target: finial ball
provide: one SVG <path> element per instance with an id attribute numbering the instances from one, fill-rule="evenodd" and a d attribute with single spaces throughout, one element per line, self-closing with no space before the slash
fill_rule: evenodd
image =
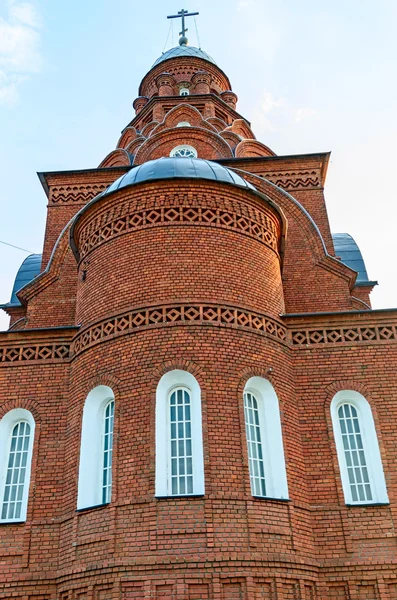
<path id="1" fill-rule="evenodd" d="M 181 36 L 179 40 L 179 45 L 187 45 L 188 43 L 188 38 L 185 36 Z"/>

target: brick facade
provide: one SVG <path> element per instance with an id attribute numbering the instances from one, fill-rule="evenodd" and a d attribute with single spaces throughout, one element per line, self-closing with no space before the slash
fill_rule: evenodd
<path id="1" fill-rule="evenodd" d="M 99 169 L 40 174 L 49 203 L 41 274 L 17 294 L 22 306 L 10 310 L 13 328 L 0 334 L 0 419 L 15 407 L 30 411 L 36 424 L 26 522 L 0 524 L 0 600 L 18 598 L 25 600 L 299 600 L 397 600 L 397 501 L 397 442 L 394 423 L 397 418 L 397 310 L 368 310 L 369 289 L 355 286 L 356 273 L 335 257 L 323 192 L 329 154 L 278 156 L 255 139 L 249 124 L 236 111 L 236 97 L 225 74 L 216 65 L 198 57 L 173 57 L 155 66 L 144 78 L 134 105 L 137 114 Z M 205 492 L 204 496 L 155 498 L 155 408 L 157 383 L 164 374 L 177 368 L 193 374 L 201 389 Z M 330 412 L 331 399 L 341 390 L 353 390 L 362 394 L 371 405 L 390 502 L 347 505 L 344 498 Z M 278 396 L 289 493 L 289 499 L 252 497 L 243 408 L 244 385 L 252 376 L 269 380 Z M 83 409 L 88 393 L 97 386 L 109 386 L 115 395 L 115 416 L 111 503 L 76 511 Z M 114 181 L 133 166 L 166 156 L 180 143 L 195 146 L 199 159 L 212 159 L 242 175 L 256 190 L 213 180 L 185 178 L 149 180 L 97 197 Z M 189 84 L 191 96 L 178 97 L 180 83 Z"/>

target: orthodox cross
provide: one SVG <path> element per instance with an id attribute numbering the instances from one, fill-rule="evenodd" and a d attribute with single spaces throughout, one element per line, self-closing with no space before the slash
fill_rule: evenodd
<path id="1" fill-rule="evenodd" d="M 185 35 L 188 30 L 185 26 L 185 17 L 190 16 L 194 16 L 200 14 L 197 12 L 189 13 L 189 11 L 183 9 L 179 11 L 177 15 L 173 15 L 167 16 L 167 19 L 180 18 L 182 19 L 182 30 L 180 33 L 181 37 L 179 41 L 180 46 L 181 45 L 186 45 L 188 40 L 187 41 L 186 35 Z"/>

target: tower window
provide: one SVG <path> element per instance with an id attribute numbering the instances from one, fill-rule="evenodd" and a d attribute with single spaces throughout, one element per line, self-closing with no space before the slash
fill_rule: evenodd
<path id="1" fill-rule="evenodd" d="M 15 409 L 7 413 L 0 422 L 0 477 L 1 483 L 0 496 L 1 500 L 0 511 L 0 522 L 20 522 L 26 520 L 27 507 L 29 490 L 32 453 L 34 433 L 34 421 L 31 413 L 23 409 Z"/>
<path id="2" fill-rule="evenodd" d="M 157 497 L 172 496 L 199 495 L 204 494 L 203 448 L 202 439 L 201 394 L 198 382 L 190 373 L 180 370 L 174 370 L 165 374 L 161 379 L 158 385 L 156 395 L 156 488 L 155 493 Z"/>
<path id="3" fill-rule="evenodd" d="M 110 387 L 99 385 L 88 394 L 84 406 L 82 424 L 78 490 L 77 509 L 83 509 L 111 502 L 112 484 L 113 433 L 115 404 L 113 392 Z"/>
<path id="4" fill-rule="evenodd" d="M 260 377 L 252 377 L 247 383 L 244 390 L 244 413 L 249 472 L 252 495 L 258 497 L 267 497 L 283 499 L 288 499 L 288 492 L 278 399 L 275 390 L 269 381 Z"/>
<path id="5" fill-rule="evenodd" d="M 103 426 L 103 461 L 102 484 L 102 503 L 109 503 L 111 499 L 112 475 L 112 463 L 113 441 L 114 406 L 114 400 L 112 399 L 107 404 L 104 411 Z"/>
<path id="6" fill-rule="evenodd" d="M 357 504 L 388 503 L 388 498 L 379 448 L 374 422 L 370 405 L 362 395 L 352 390 L 337 392 L 331 404 L 331 413 L 340 471 L 345 500 L 346 504 Z"/>
<path id="7" fill-rule="evenodd" d="M 188 96 L 190 93 L 188 88 L 183 87 L 181 88 L 180 89 L 180 96 Z"/>
<path id="8" fill-rule="evenodd" d="M 195 148 L 191 146 L 187 145 L 181 145 L 172 149 L 170 153 L 170 157 L 194 158 L 197 158 L 197 152 Z"/>
<path id="9" fill-rule="evenodd" d="M 259 418 L 258 402 L 254 394 L 248 392 L 244 394 L 244 405 L 246 432 L 248 451 L 249 467 L 252 493 L 256 496 L 266 496 L 266 491 L 262 442 Z"/>

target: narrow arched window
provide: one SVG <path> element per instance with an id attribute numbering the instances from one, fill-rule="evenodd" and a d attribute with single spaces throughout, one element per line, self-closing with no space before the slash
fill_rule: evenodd
<path id="1" fill-rule="evenodd" d="M 102 494 L 102 503 L 109 503 L 111 499 L 112 475 L 112 464 L 113 442 L 114 405 L 114 400 L 110 400 L 105 407 L 103 422 L 103 461 Z"/>
<path id="2" fill-rule="evenodd" d="M 80 454 L 77 508 L 82 509 L 109 503 L 111 501 L 112 487 L 113 434 L 115 402 L 111 388 L 101 385 L 91 390 L 86 399 L 83 411 Z"/>
<path id="3" fill-rule="evenodd" d="M 278 398 L 274 389 L 269 381 L 260 377 L 253 377 L 247 383 L 244 389 L 244 413 L 249 472 L 250 476 L 251 492 L 253 496 L 288 499 L 288 490 L 286 474 Z"/>
<path id="4" fill-rule="evenodd" d="M 199 495 L 204 494 L 204 480 L 202 434 L 201 401 L 200 387 L 197 381 L 190 373 L 180 370 L 175 370 L 167 373 L 162 377 L 157 387 L 156 400 L 156 496 L 170 496 Z"/>
<path id="5" fill-rule="evenodd" d="M 244 395 L 244 404 L 246 432 L 248 451 L 249 467 L 252 493 L 256 496 L 266 496 L 266 490 L 264 466 L 262 438 L 259 416 L 258 402 L 254 394 L 247 391 Z"/>
<path id="6" fill-rule="evenodd" d="M 340 471 L 345 500 L 347 504 L 367 504 L 388 502 L 388 498 L 376 432 L 370 405 L 362 395 L 352 390 L 337 392 L 331 404 L 331 413 Z"/>
<path id="7" fill-rule="evenodd" d="M 0 522 L 18 522 L 26 520 L 27 507 L 29 490 L 32 453 L 35 423 L 31 413 L 23 409 L 14 409 L 5 415 L 0 422 L 0 502 Z"/>

